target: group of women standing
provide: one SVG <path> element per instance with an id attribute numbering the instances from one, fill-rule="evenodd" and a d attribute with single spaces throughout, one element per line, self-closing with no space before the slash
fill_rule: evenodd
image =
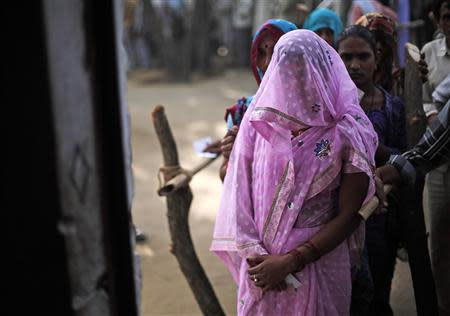
<path id="1" fill-rule="evenodd" d="M 233 126 L 222 141 L 224 158 L 221 170 L 224 188 L 211 248 L 226 264 L 238 286 L 238 315 L 350 315 L 387 315 L 392 314 L 389 304 L 390 285 L 395 262 L 396 242 L 391 226 L 394 210 L 372 216 L 366 223 L 357 212 L 375 193 L 374 169 L 385 163 L 390 153 L 399 153 L 407 147 L 403 101 L 391 94 L 394 85 L 391 74 L 394 58 L 395 26 L 389 18 L 374 14 L 363 16 L 357 26 L 351 26 L 343 32 L 342 24 L 334 12 L 321 8 L 312 13 L 305 23 L 304 30 L 298 30 L 294 24 L 283 20 L 270 19 L 255 33 L 251 50 L 251 61 L 254 75 L 259 87 L 255 96 L 243 98 L 226 111 L 225 120 Z M 352 283 L 366 289 L 352 294 Z"/>

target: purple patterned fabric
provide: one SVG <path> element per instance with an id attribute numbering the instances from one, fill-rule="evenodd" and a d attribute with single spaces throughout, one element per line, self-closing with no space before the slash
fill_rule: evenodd
<path id="1" fill-rule="evenodd" d="M 257 254 L 279 254 L 286 253 L 312 237 L 326 222 L 313 227 L 298 228 L 296 224 L 306 202 L 331 187 L 336 178 L 340 177 L 345 165 L 350 165 L 369 175 L 371 179 L 366 201 L 374 194 L 373 174 L 374 170 L 374 156 L 377 145 L 377 136 L 368 119 L 358 104 L 357 91 L 340 58 L 334 49 L 313 32 L 305 30 L 296 30 L 283 35 L 276 45 L 270 65 L 242 123 L 229 161 L 220 208 L 217 217 L 211 249 L 223 260 L 239 287 L 238 315 L 274 315 L 283 313 L 301 315 L 347 315 L 349 311 L 351 291 L 350 267 L 352 250 L 359 251 L 363 246 L 364 228 L 363 223 L 352 236 L 318 261 L 310 264 L 296 276 L 304 283 L 296 291 L 270 292 L 262 296 L 261 291 L 250 282 L 246 272 L 248 267 L 244 258 Z M 308 128 L 298 136 L 297 146 L 291 138 L 291 132 Z M 337 206 L 329 212 L 336 212 Z"/>
<path id="2" fill-rule="evenodd" d="M 368 111 L 366 114 L 374 127 L 375 130 L 378 135 L 379 142 L 390 148 L 392 154 L 399 154 L 405 151 L 407 147 L 406 122 L 405 117 L 405 105 L 399 97 L 394 97 L 381 87 L 377 87 L 383 92 L 385 99 L 384 106 L 380 109 Z"/>

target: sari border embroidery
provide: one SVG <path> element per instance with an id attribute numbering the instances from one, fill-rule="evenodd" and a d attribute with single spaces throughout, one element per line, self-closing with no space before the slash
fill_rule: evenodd
<path id="1" fill-rule="evenodd" d="M 369 171 L 373 173 L 375 172 L 375 167 L 370 161 L 367 156 L 367 155 L 360 151 L 356 150 L 352 148 L 353 149 L 349 149 L 349 157 L 351 157 L 354 155 L 357 157 L 361 158 L 367 165 L 369 170 L 363 170 L 362 168 L 362 171 Z M 348 162 L 352 163 L 355 161 L 352 159 L 349 161 Z M 356 165 L 354 166 L 358 167 L 362 167 L 364 166 Z"/>
<path id="2" fill-rule="evenodd" d="M 354 153 L 365 160 L 366 163 L 370 166 L 372 165 L 367 157 L 368 156 L 360 151 L 353 149 L 351 149 L 349 150 L 350 154 Z"/>
<path id="3" fill-rule="evenodd" d="M 275 208 L 276 205 L 278 201 L 281 190 L 287 178 L 289 167 L 290 161 L 288 161 L 280 181 L 276 190 L 275 196 L 271 205 L 271 207 L 263 228 L 263 239 L 265 239 L 265 236 L 273 215 Z"/>
<path id="4" fill-rule="evenodd" d="M 213 240 L 220 241 L 235 241 L 235 238 L 233 237 L 216 237 L 214 238 L 213 239 Z"/>
<path id="5" fill-rule="evenodd" d="M 255 107 L 254 111 L 257 112 L 270 112 L 279 116 L 285 119 L 301 125 L 306 125 L 306 124 L 294 117 L 284 113 L 280 111 L 270 107 Z"/>
<path id="6" fill-rule="evenodd" d="M 327 176 L 332 179 L 330 181 L 340 172 L 336 172 L 333 174 L 329 173 L 331 169 L 335 168 L 335 165 L 331 164 L 321 172 L 318 176 L 314 178 L 311 184 L 311 188 L 310 191 L 307 195 L 305 200 L 309 199 L 315 196 L 316 194 L 320 193 L 318 189 L 322 187 L 318 183 L 323 180 L 321 179 L 325 176 Z"/>
<path id="7" fill-rule="evenodd" d="M 253 241 L 255 242 L 251 242 L 243 244 L 237 245 L 237 249 L 241 250 L 252 247 L 257 245 L 261 245 L 261 242 L 259 241 Z"/>

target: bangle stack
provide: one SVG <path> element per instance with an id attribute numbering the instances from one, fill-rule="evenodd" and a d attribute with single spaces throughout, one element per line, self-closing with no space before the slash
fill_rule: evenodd
<path id="1" fill-rule="evenodd" d="M 295 261 L 295 265 L 296 267 L 294 271 L 294 272 L 298 272 L 304 268 L 304 267 L 307 263 L 317 261 L 322 255 L 321 251 L 320 251 L 312 242 L 308 241 L 307 242 L 303 244 L 297 248 L 295 248 L 288 253 L 293 256 Z M 302 252 L 302 248 L 304 249 Z M 307 251 L 307 253 L 304 252 Z"/>
<path id="2" fill-rule="evenodd" d="M 293 272 L 298 272 L 303 269 L 303 268 L 305 265 L 304 260 L 304 256 L 301 251 L 297 248 L 295 248 L 288 253 L 288 254 L 294 257 L 295 262 L 295 266 L 293 270 Z"/>
<path id="3" fill-rule="evenodd" d="M 310 250 L 312 255 L 312 261 L 316 261 L 321 258 L 322 254 L 319 248 L 316 247 L 312 242 L 308 241 L 306 243 L 302 245 L 304 247 Z"/>

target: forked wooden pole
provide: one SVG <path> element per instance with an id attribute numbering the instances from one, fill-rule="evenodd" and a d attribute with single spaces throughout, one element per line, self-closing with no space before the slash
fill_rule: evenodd
<path id="1" fill-rule="evenodd" d="M 406 124 L 408 139 L 408 143 L 409 149 L 419 141 L 426 129 L 427 124 L 422 103 L 422 83 L 418 63 L 420 59 L 420 52 L 417 47 L 409 43 L 407 43 L 405 47 L 405 54 L 406 58 L 403 100 L 405 100 Z"/>
<path id="2" fill-rule="evenodd" d="M 180 187 L 167 196 L 167 214 L 171 239 L 172 241 L 171 251 L 175 256 L 201 310 L 204 315 L 225 315 L 214 291 L 196 254 L 191 237 L 188 221 L 188 215 L 193 196 L 187 182 L 186 185 Z M 179 166 L 177 147 L 164 111 L 163 106 L 156 106 L 152 113 L 153 124 L 162 149 L 164 166 L 169 167 L 174 167 Z M 171 179 L 165 178 L 165 183 Z"/>

